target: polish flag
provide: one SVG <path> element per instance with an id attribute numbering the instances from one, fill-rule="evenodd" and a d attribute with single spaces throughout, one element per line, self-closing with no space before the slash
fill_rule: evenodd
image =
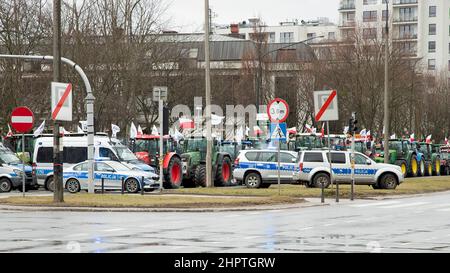
<path id="1" fill-rule="evenodd" d="M 309 124 L 305 124 L 305 126 L 307 130 L 308 133 L 312 133 L 313 131 L 313 126 L 312 128 Z"/>
<path id="2" fill-rule="evenodd" d="M 295 127 L 291 128 L 290 128 L 287 130 L 289 134 L 297 134 L 297 128 Z"/>
<path id="3" fill-rule="evenodd" d="M 260 128 L 259 126 L 254 126 L 254 134 L 257 135 L 261 135 L 263 132 Z"/>
<path id="4" fill-rule="evenodd" d="M 179 121 L 181 130 L 182 129 L 191 129 L 195 128 L 194 123 L 195 122 L 191 119 L 185 118 L 180 118 Z"/>
<path id="5" fill-rule="evenodd" d="M 325 128 L 325 123 L 322 124 L 321 133 L 321 138 L 324 138 L 325 135 L 324 134 L 325 129 L 324 131 Z"/>
<path id="6" fill-rule="evenodd" d="M 445 145 L 449 145 L 449 142 L 447 137 L 445 137 Z"/>
<path id="7" fill-rule="evenodd" d="M 431 144 L 432 135 L 429 135 L 426 139 L 426 143 L 429 144 Z"/>
<path id="8" fill-rule="evenodd" d="M 9 124 L 8 123 L 8 128 L 9 130 L 6 136 L 7 137 L 12 137 L 13 135 L 13 133 L 11 129 Z"/>
<path id="9" fill-rule="evenodd" d="M 415 134 L 414 133 L 410 135 L 410 142 L 414 142 L 415 140 Z"/>

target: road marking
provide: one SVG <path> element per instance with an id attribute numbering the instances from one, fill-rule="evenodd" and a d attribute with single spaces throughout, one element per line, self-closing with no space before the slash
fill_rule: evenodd
<path id="1" fill-rule="evenodd" d="M 328 223 L 330 224 L 326 224 L 322 225 L 325 227 L 334 226 L 337 224 L 335 223 Z"/>
<path id="2" fill-rule="evenodd" d="M 381 206 L 386 205 L 397 204 L 401 202 L 399 201 L 386 201 L 384 202 L 375 202 L 360 204 L 354 205 L 350 205 L 350 207 L 364 207 L 377 206 Z"/>
<path id="3" fill-rule="evenodd" d="M 445 208 L 447 209 L 437 209 L 436 211 L 442 212 L 446 212 L 450 211 L 450 208 Z"/>
<path id="4" fill-rule="evenodd" d="M 396 205 L 388 206 L 383 206 L 379 208 L 381 208 L 385 209 L 402 208 L 418 206 L 422 205 L 429 204 L 429 202 L 415 202 L 413 203 L 409 203 Z"/>
<path id="5" fill-rule="evenodd" d="M 264 236 L 248 236 L 243 238 L 246 240 L 251 240 L 263 237 Z"/>
<path id="6" fill-rule="evenodd" d="M 115 228 L 113 229 L 108 229 L 102 231 L 104 232 L 113 232 L 125 230 L 122 228 Z"/>

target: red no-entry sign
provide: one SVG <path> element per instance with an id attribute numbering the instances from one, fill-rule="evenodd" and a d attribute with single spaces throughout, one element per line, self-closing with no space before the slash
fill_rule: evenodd
<path id="1" fill-rule="evenodd" d="M 18 107 L 13 110 L 11 117 L 11 124 L 15 131 L 19 132 L 20 133 L 24 133 L 28 132 L 33 128 L 34 118 L 32 111 L 29 108 L 25 107 Z"/>

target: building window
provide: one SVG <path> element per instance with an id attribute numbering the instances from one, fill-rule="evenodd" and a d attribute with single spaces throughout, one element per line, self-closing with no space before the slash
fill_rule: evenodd
<path id="1" fill-rule="evenodd" d="M 367 28 L 363 29 L 363 38 L 368 39 L 376 39 L 377 37 L 377 29 L 375 28 Z"/>
<path id="2" fill-rule="evenodd" d="M 450 72 L 450 59 L 448 62 L 448 69 Z"/>
<path id="3" fill-rule="evenodd" d="M 434 59 L 429 59 L 428 62 L 428 70 L 435 70 L 436 68 L 436 60 Z"/>
<path id="4" fill-rule="evenodd" d="M 436 17 L 436 6 L 430 6 L 429 9 L 429 17 Z"/>
<path id="5" fill-rule="evenodd" d="M 417 27 L 414 25 L 403 25 L 399 26 L 399 38 L 403 39 L 405 38 L 409 38 L 416 39 L 417 37 Z"/>
<path id="6" fill-rule="evenodd" d="M 382 13 L 382 21 L 386 21 L 387 19 L 388 14 L 387 10 L 383 10 Z"/>
<path id="7" fill-rule="evenodd" d="M 429 24 L 429 35 L 436 35 L 436 24 Z"/>
<path id="8" fill-rule="evenodd" d="M 316 33 L 307 33 L 307 39 L 314 39 L 312 38 L 316 37 Z"/>
<path id="9" fill-rule="evenodd" d="M 429 41 L 428 48 L 429 53 L 433 53 L 436 52 L 436 42 L 434 41 Z"/>
<path id="10" fill-rule="evenodd" d="M 328 39 L 331 40 L 335 40 L 336 38 L 335 32 L 329 32 L 328 35 Z"/>
<path id="11" fill-rule="evenodd" d="M 377 21 L 377 11 L 364 11 L 363 14 L 363 22 L 372 22 Z"/>
<path id="12" fill-rule="evenodd" d="M 415 8 L 400 8 L 399 11 L 399 17 L 398 21 L 402 22 L 415 21 L 417 20 L 417 9 Z"/>
<path id="13" fill-rule="evenodd" d="M 378 0 L 364 0 L 363 3 L 365 5 L 375 5 L 377 4 Z"/>
<path id="14" fill-rule="evenodd" d="M 294 40 L 294 33 L 292 32 L 282 32 L 284 33 L 280 33 L 280 43 L 292 43 Z"/>
<path id="15" fill-rule="evenodd" d="M 276 34 L 272 32 L 273 33 L 269 33 L 269 43 L 275 43 L 276 41 Z"/>

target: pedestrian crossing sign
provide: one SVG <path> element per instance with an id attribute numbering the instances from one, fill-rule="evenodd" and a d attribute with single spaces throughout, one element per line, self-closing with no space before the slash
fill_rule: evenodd
<path id="1" fill-rule="evenodd" d="M 270 128 L 270 140 L 282 141 L 286 141 L 287 139 L 287 127 L 286 123 L 271 123 Z"/>

